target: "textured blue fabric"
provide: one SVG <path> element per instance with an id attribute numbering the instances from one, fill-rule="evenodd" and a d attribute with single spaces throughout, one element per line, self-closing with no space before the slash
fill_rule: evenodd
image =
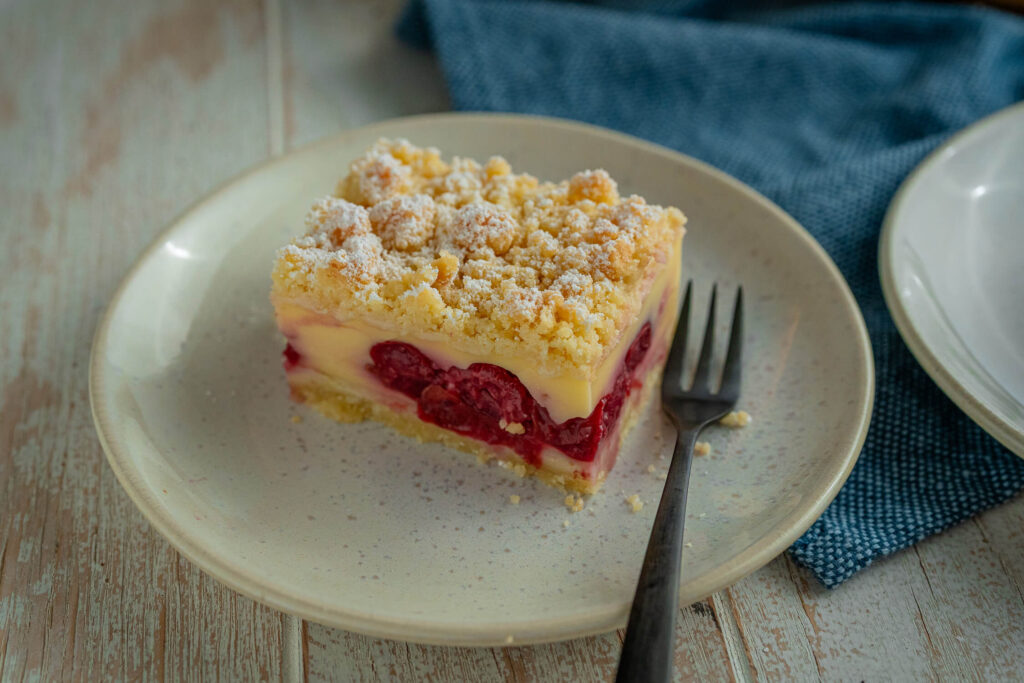
<path id="1" fill-rule="evenodd" d="M 1010 454 L 959 411 L 927 377 L 906 349 L 885 309 L 876 269 L 877 240 L 884 211 L 899 183 L 924 155 L 955 131 L 1024 97 L 1024 20 L 998 11 L 954 5 L 696 1 L 563 3 L 450 0 L 413 1 L 397 29 L 406 40 L 436 50 L 456 109 L 522 112 L 578 119 L 644 137 L 711 163 L 757 188 L 804 224 L 831 255 L 851 285 L 869 328 L 878 372 L 874 418 L 860 459 L 835 501 L 789 552 L 829 587 L 836 586 L 879 556 L 894 552 L 1011 497 L 1024 486 L 1024 461 Z"/>

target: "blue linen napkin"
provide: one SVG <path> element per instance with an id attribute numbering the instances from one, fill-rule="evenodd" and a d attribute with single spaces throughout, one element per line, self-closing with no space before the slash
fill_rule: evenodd
<path id="1" fill-rule="evenodd" d="M 398 26 L 400 37 L 436 51 L 456 110 L 524 112 L 578 119 L 640 136 L 711 163 L 758 189 L 799 220 L 827 250 L 846 277 L 863 312 L 874 349 L 877 385 L 873 421 L 860 459 L 835 501 L 789 551 L 796 561 L 809 568 L 824 585 L 833 588 L 873 561 L 1010 498 L 1024 486 L 1024 461 L 1005 450 L 955 407 L 920 368 L 897 333 L 882 297 L 875 260 L 882 216 L 898 184 L 927 153 L 957 130 L 1024 97 L 1024 20 L 998 11 L 974 7 L 902 3 L 819 4 L 715 0 L 643 2 L 607 0 L 586 3 L 479 0 L 419 0 L 411 3 Z"/>

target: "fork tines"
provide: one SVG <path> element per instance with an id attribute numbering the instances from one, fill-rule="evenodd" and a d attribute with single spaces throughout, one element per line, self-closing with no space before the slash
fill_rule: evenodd
<path id="1" fill-rule="evenodd" d="M 739 286 L 736 296 L 728 346 L 722 372 L 721 382 L 716 392 L 711 377 L 711 368 L 714 345 L 717 299 L 717 282 L 712 288 L 704 336 L 693 379 L 688 389 L 682 389 L 685 370 L 685 357 L 689 334 L 693 284 L 692 280 L 687 283 L 677 330 L 665 367 L 663 386 L 665 397 L 712 396 L 734 401 L 739 397 L 742 359 L 743 331 L 743 289 Z"/>

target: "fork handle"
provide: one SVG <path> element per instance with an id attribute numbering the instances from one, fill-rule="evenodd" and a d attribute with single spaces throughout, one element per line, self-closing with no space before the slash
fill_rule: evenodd
<path id="1" fill-rule="evenodd" d="M 694 447 L 700 428 L 678 429 L 673 456 L 647 548 L 629 618 L 616 678 L 617 683 L 671 681 L 675 618 L 679 608 L 678 597 L 686 502 Z"/>

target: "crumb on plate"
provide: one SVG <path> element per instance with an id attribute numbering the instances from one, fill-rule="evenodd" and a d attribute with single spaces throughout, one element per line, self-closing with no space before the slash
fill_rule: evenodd
<path id="1" fill-rule="evenodd" d="M 638 494 L 632 494 L 625 499 L 625 502 L 631 507 L 631 511 L 634 513 L 640 512 L 643 508 L 644 504 L 640 499 Z"/>
<path id="2" fill-rule="evenodd" d="M 752 418 L 748 412 L 740 410 L 742 411 L 734 411 L 729 413 L 719 421 L 721 425 L 732 428 L 741 428 L 746 426 L 750 423 Z"/>
<path id="3" fill-rule="evenodd" d="M 695 455 L 700 456 L 705 456 L 711 453 L 711 447 L 709 443 L 704 441 L 699 441 L 695 443 L 694 451 Z"/>
<path id="4" fill-rule="evenodd" d="M 512 493 L 509 497 L 509 502 L 514 505 L 518 505 L 519 504 L 521 499 L 519 495 L 513 494 Z"/>

